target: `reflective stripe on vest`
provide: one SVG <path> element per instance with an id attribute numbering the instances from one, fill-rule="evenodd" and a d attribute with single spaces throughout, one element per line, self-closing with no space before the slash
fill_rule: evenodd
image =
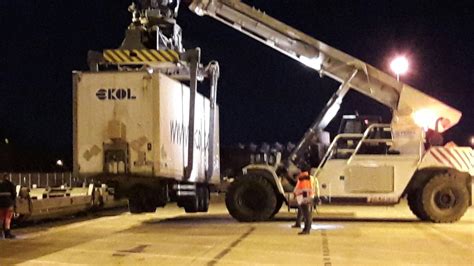
<path id="1" fill-rule="evenodd" d="M 0 197 L 11 197 L 12 194 L 9 192 L 0 192 Z"/>

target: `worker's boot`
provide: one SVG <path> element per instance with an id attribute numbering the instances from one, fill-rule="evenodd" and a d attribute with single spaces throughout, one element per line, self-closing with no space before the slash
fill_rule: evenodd
<path id="1" fill-rule="evenodd" d="M 301 228 L 301 225 L 295 224 L 294 224 L 290 227 L 295 228 Z"/>
<path id="2" fill-rule="evenodd" d="M 6 238 L 4 236 L 4 232 L 2 229 L 0 232 L 0 240 Z"/>
<path id="3" fill-rule="evenodd" d="M 7 229 L 9 230 L 5 230 L 4 233 L 5 240 L 6 239 L 14 239 L 17 237 L 11 233 L 11 230 Z"/>

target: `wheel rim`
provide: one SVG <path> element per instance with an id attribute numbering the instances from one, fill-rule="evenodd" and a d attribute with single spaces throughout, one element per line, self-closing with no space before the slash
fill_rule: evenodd
<path id="1" fill-rule="evenodd" d="M 445 189 L 438 191 L 435 195 L 434 200 L 437 207 L 441 209 L 448 209 L 453 208 L 456 204 L 456 197 L 454 193 L 451 189 Z"/>

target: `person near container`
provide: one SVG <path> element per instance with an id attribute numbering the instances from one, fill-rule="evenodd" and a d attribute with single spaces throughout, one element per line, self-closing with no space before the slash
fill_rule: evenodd
<path id="1" fill-rule="evenodd" d="M 296 228 L 300 228 L 302 220 L 304 219 L 304 227 L 302 231 L 297 234 L 301 235 L 305 235 L 310 233 L 312 222 L 312 209 L 314 202 L 314 182 L 311 181 L 310 175 L 308 171 L 302 171 L 297 177 L 297 183 L 295 187 L 294 192 L 298 205 L 298 209 L 296 223 L 292 227 Z"/>
<path id="2" fill-rule="evenodd" d="M 2 234 L 0 234 L 0 238 L 10 239 L 14 239 L 16 237 L 11 232 L 11 222 L 13 217 L 16 198 L 16 189 L 14 184 L 8 179 L 8 175 L 4 174 L 0 180 L 0 223 L 2 226 Z"/>

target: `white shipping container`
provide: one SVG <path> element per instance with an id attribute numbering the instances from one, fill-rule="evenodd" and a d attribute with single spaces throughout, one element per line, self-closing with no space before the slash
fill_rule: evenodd
<path id="1" fill-rule="evenodd" d="M 217 184 L 220 180 L 219 157 L 219 125 L 218 109 L 216 114 L 213 143 L 209 143 L 210 101 L 200 94 L 196 95 L 195 105 L 193 170 L 188 180 L 183 180 L 184 170 L 188 161 L 188 134 L 190 90 L 187 86 L 160 73 L 151 74 L 143 72 L 74 72 L 74 170 L 77 175 L 92 176 L 112 174 L 166 178 L 171 178 L 179 181 L 204 182 L 208 166 L 208 150 L 210 144 L 214 146 L 213 171 L 209 183 Z M 124 156 L 119 152 L 114 154 L 114 149 L 126 151 Z"/>

